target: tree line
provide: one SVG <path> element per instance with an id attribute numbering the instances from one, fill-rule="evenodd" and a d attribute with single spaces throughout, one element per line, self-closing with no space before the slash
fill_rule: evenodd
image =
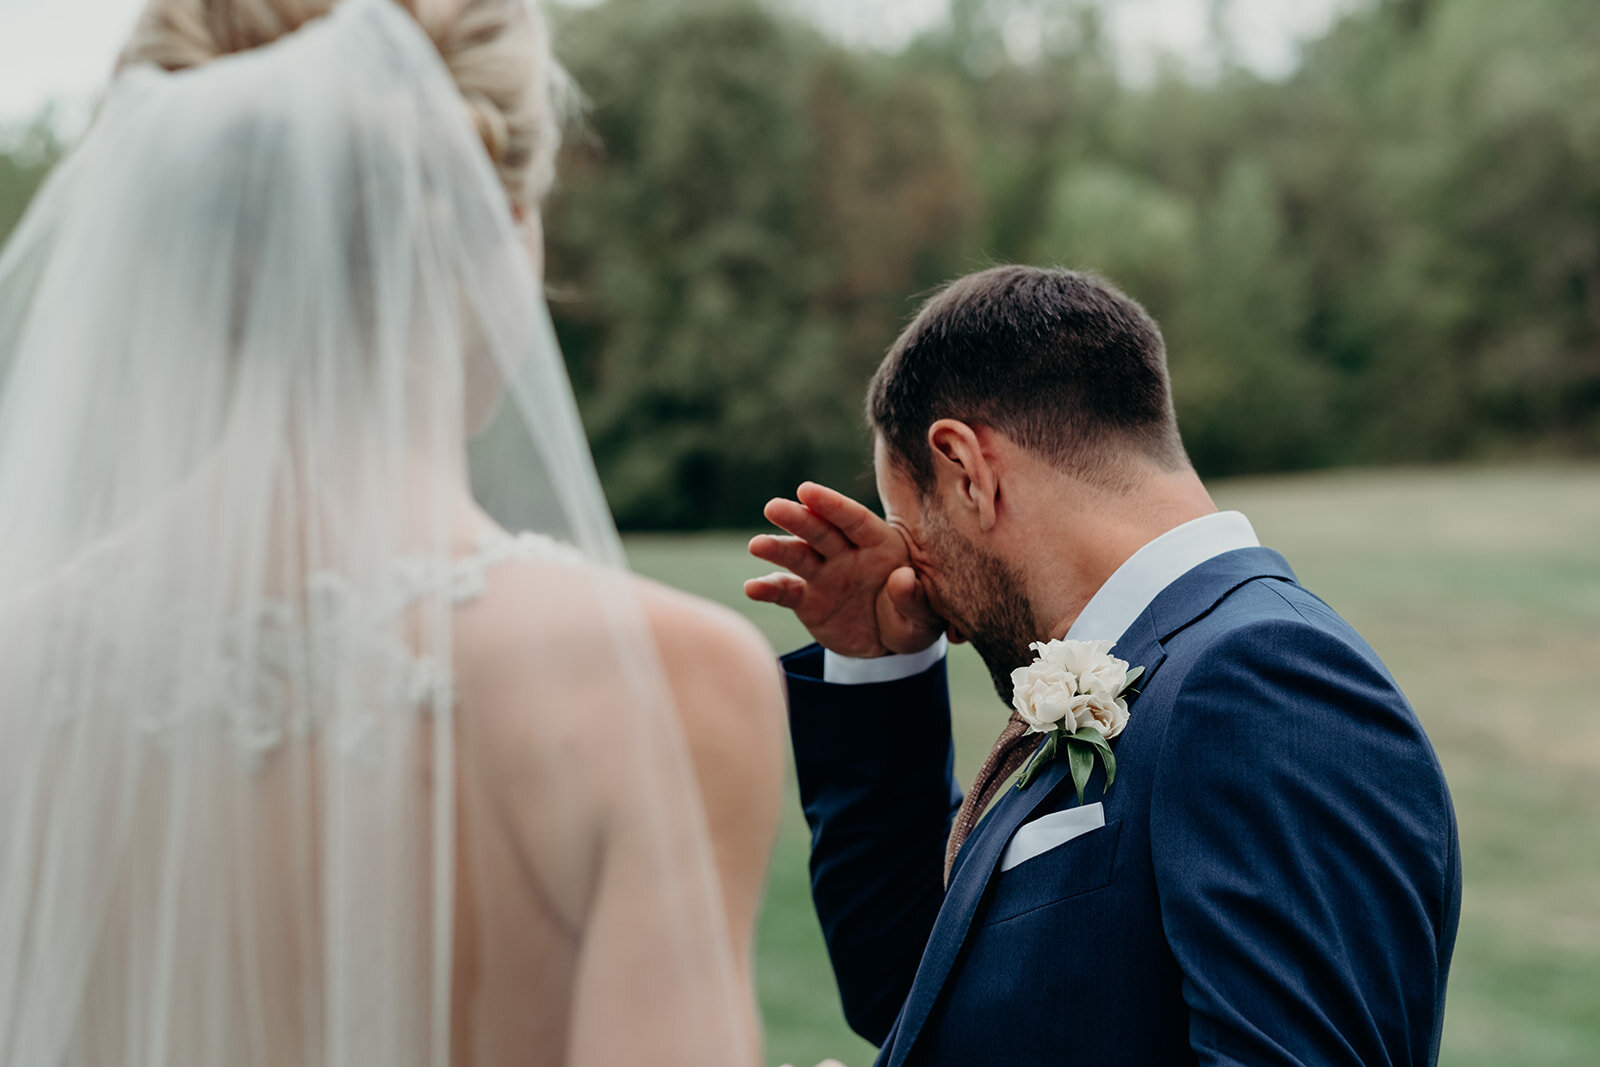
<path id="1" fill-rule="evenodd" d="M 625 528 L 751 526 L 766 498 L 811 477 L 870 494 L 861 399 L 867 378 L 924 293 L 951 277 L 997 262 L 1056 264 L 1101 272 L 1151 308 L 1167 338 L 1181 425 L 1200 472 L 1220 476 L 1350 465 L 1600 453 L 1600 13 L 1593 0 L 1374 0 L 1334 24 L 1287 80 L 1267 81 L 1225 60 L 1219 74 L 1198 79 L 1173 68 L 1145 86 L 1120 79 L 1094 3 L 1075 0 L 954 0 L 949 23 L 893 52 L 846 47 L 762 0 L 609 0 L 557 13 L 558 49 L 587 99 L 546 214 L 552 307 L 606 490 Z M 0 159 L 0 233 L 9 227 L 54 149 L 45 134 Z"/>

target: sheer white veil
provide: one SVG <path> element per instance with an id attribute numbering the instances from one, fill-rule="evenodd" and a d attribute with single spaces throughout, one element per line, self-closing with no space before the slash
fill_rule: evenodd
<path id="1" fill-rule="evenodd" d="M 485 852 L 514 850 L 534 895 L 577 891 L 575 912 L 554 902 L 550 1005 L 528 1003 L 541 1046 L 519 1061 L 673 1064 L 747 1064 L 754 1048 L 730 963 L 703 815 L 673 705 L 594 473 L 535 273 L 504 193 L 438 53 L 413 19 L 388 0 L 352 0 L 270 46 L 177 74 L 136 67 L 119 76 L 97 121 L 41 192 L 0 259 L 0 735 L 0 1065 L 393 1065 L 503 1062 L 483 1043 L 481 1006 L 502 972 L 538 972 L 544 959 L 495 960 Z M 515 570 L 517 689 L 476 707 L 460 619 L 497 580 L 496 559 Z M 536 538 L 487 545 L 463 542 L 468 421 L 497 386 L 507 397 L 470 479 L 482 499 Z M 485 767 L 506 753 L 542 810 L 535 844 L 512 835 Z M 604 906 L 638 934 L 596 946 Z"/>

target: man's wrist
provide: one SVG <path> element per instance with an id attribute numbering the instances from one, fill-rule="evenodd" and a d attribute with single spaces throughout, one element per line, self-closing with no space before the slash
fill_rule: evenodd
<path id="1" fill-rule="evenodd" d="M 876 684 L 902 680 L 923 673 L 947 656 L 948 642 L 943 634 L 932 645 L 917 653 L 887 655 L 882 657 L 864 658 L 849 657 L 824 649 L 823 679 L 826 683 L 849 685 Z"/>

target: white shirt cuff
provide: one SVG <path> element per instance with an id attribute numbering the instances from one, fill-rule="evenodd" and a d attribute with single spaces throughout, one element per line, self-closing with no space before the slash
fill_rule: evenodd
<path id="1" fill-rule="evenodd" d="M 826 683 L 849 685 L 870 684 L 897 681 L 917 675 L 929 669 L 946 656 L 949 642 L 942 634 L 934 644 L 921 652 L 900 655 L 894 654 L 871 658 L 858 658 L 843 656 L 825 648 L 823 678 Z"/>

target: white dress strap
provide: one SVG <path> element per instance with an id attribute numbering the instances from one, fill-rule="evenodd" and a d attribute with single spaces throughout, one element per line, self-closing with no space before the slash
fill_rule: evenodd
<path id="1" fill-rule="evenodd" d="M 588 558 L 576 548 L 543 534 L 524 532 L 515 535 L 496 530 L 479 538 L 476 549 L 470 555 L 448 559 L 415 558 L 402 561 L 397 565 L 403 577 L 408 603 L 443 590 L 453 604 L 467 602 L 481 595 L 485 589 L 487 573 L 497 565 L 510 560 L 547 559 L 573 563 L 585 562 Z"/>
<path id="2" fill-rule="evenodd" d="M 576 548 L 546 535 L 525 531 L 513 535 L 496 530 L 480 537 L 475 553 L 451 562 L 447 586 L 452 602 L 459 603 L 469 601 L 481 595 L 485 588 L 488 572 L 501 563 L 513 560 L 544 559 L 576 564 L 586 562 L 588 558 Z"/>

